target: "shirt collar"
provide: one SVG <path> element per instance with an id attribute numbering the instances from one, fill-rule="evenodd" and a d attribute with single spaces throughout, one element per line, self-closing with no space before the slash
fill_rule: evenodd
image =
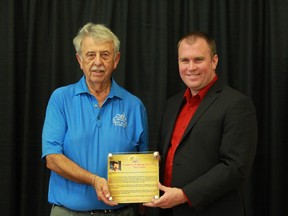
<path id="1" fill-rule="evenodd" d="M 192 96 L 191 92 L 189 88 L 187 88 L 184 94 L 184 99 L 187 101 L 192 101 L 190 100 L 194 97 L 199 97 L 200 100 L 202 100 L 211 87 L 216 81 L 218 78 L 218 77 L 216 74 L 215 76 L 211 82 L 206 86 L 199 91 L 196 95 L 192 97 Z"/>
<path id="2" fill-rule="evenodd" d="M 80 79 L 76 85 L 75 94 L 75 95 L 82 94 L 90 94 L 86 81 L 85 75 L 83 75 L 81 79 Z M 111 78 L 112 83 L 111 86 L 110 92 L 108 96 L 108 98 L 118 97 L 119 98 L 123 98 L 123 92 L 122 87 L 121 87 L 117 84 L 113 78 Z"/>

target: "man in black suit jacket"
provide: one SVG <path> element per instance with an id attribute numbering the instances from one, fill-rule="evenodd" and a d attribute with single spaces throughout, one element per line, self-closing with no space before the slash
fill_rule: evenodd
<path id="1" fill-rule="evenodd" d="M 160 127 L 159 142 L 159 151 L 162 156 L 161 163 L 161 185 L 159 182 L 159 188 L 163 193 L 159 199 L 155 199 L 143 205 L 150 207 L 161 207 L 162 215 L 185 216 L 245 216 L 245 209 L 243 191 L 243 184 L 248 177 L 255 157 L 257 138 L 257 126 L 255 109 L 251 100 L 239 92 L 222 83 L 216 75 L 217 58 L 215 40 L 203 32 L 193 32 L 184 36 L 178 43 L 178 55 L 179 73 L 181 78 L 187 87 L 186 91 L 179 94 L 169 99 L 165 106 Z"/>

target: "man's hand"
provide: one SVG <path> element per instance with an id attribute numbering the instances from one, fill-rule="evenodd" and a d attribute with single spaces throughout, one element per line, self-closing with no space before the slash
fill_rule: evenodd
<path id="1" fill-rule="evenodd" d="M 169 208 L 171 208 L 180 204 L 182 204 L 186 202 L 187 201 L 183 192 L 181 189 L 177 188 L 166 187 L 164 186 L 160 183 L 158 183 L 158 188 L 165 193 L 158 199 L 153 199 L 152 201 L 148 203 L 144 203 L 143 205 L 149 207 L 159 207 L 164 209 Z"/>
<path id="2" fill-rule="evenodd" d="M 110 198 L 110 192 L 108 186 L 107 180 L 98 176 L 94 176 L 93 180 L 92 181 L 92 185 L 94 188 L 96 192 L 98 199 L 102 201 L 106 204 L 112 206 L 118 205 L 118 203 L 114 201 L 113 200 L 111 196 Z"/>
<path id="3" fill-rule="evenodd" d="M 99 200 L 100 200 L 111 206 L 118 205 L 118 203 L 111 200 L 107 180 L 96 175 L 82 168 L 74 162 L 62 154 L 51 154 L 46 156 L 46 161 L 47 167 L 63 177 L 75 182 L 82 184 L 92 184 L 92 185 L 96 192 Z"/>

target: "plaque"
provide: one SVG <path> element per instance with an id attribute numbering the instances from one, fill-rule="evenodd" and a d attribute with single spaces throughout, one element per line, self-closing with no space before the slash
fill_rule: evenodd
<path id="1" fill-rule="evenodd" d="M 110 200 L 120 203 L 141 203 L 150 202 L 154 198 L 158 199 L 159 195 L 158 183 L 159 181 L 159 167 L 158 152 L 151 152 L 147 153 L 139 153 L 119 154 L 115 154 L 109 153 L 108 158 L 108 182 L 109 188 L 111 195 Z"/>

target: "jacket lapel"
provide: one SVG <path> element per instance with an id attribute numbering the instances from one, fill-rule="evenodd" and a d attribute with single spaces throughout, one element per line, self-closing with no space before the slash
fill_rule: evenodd
<path id="1" fill-rule="evenodd" d="M 182 140 L 184 139 L 196 123 L 198 120 L 205 112 L 209 107 L 217 98 L 219 94 L 219 92 L 221 92 L 223 88 L 223 84 L 221 81 L 217 80 L 211 87 L 211 88 L 204 97 L 202 101 L 196 111 L 190 122 L 187 127 L 182 137 L 179 145 L 181 145 Z"/>
<path id="2" fill-rule="evenodd" d="M 170 143 L 172 135 L 174 128 L 175 123 L 184 101 L 183 100 L 184 90 L 182 93 L 178 95 L 177 99 L 175 101 L 175 105 L 172 110 L 174 111 L 172 113 L 171 111 L 169 125 L 167 125 L 167 134 L 165 138 L 163 149 L 163 155 L 167 155 L 166 154 L 170 146 Z"/>

